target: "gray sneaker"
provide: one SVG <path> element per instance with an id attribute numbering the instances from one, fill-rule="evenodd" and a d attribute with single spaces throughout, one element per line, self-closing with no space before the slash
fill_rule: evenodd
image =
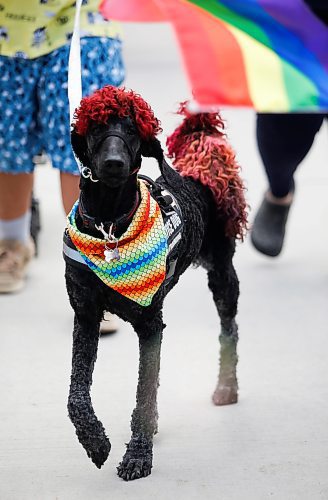
<path id="1" fill-rule="evenodd" d="M 271 202 L 264 198 L 260 207 L 255 217 L 252 229 L 251 230 L 251 241 L 254 247 L 260 252 L 271 257 L 275 257 L 279 255 L 282 249 L 284 241 L 286 225 L 291 204 L 287 205 L 279 205 Z"/>
<path id="2" fill-rule="evenodd" d="M 0 293 L 11 293 L 20 291 L 24 286 L 28 265 L 35 254 L 35 246 L 32 239 L 25 245 L 18 241 L 14 240 L 0 240 Z"/>

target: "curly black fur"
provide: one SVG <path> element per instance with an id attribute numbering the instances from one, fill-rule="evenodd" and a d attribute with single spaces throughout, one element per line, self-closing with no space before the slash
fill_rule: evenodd
<path id="1" fill-rule="evenodd" d="M 82 179 L 81 185 L 83 202 L 89 215 L 107 221 L 127 212 L 134 202 L 137 186 L 137 175 L 135 167 L 140 167 L 141 155 L 154 157 L 158 160 L 161 171 L 160 184 L 168 189 L 177 199 L 183 215 L 184 227 L 173 279 L 159 288 L 149 307 L 143 307 L 107 287 L 96 275 L 67 264 L 66 269 L 67 290 L 75 316 L 73 340 L 73 363 L 68 408 L 79 440 L 94 463 L 100 468 L 110 452 L 110 443 L 102 424 L 95 416 L 90 397 L 93 369 L 96 358 L 99 334 L 99 325 L 105 311 L 110 311 L 131 324 L 139 337 L 140 359 L 136 404 L 131 423 L 132 437 L 118 470 L 118 475 L 126 481 L 150 475 L 152 464 L 153 436 L 157 429 L 157 394 L 160 363 L 160 352 L 163 328 L 162 307 L 165 296 L 177 283 L 181 275 L 192 263 L 202 265 L 207 271 L 209 284 L 221 321 L 221 359 L 219 379 L 213 397 L 214 404 L 221 405 L 237 402 L 236 351 L 238 336 L 235 319 L 239 292 L 239 284 L 232 262 L 235 246 L 234 240 L 225 236 L 224 227 L 209 189 L 189 178 L 183 178 L 165 162 L 160 144 L 156 139 L 147 143 L 138 138 L 135 128 L 133 136 L 129 119 L 111 119 L 108 125 L 91 125 L 85 138 L 79 137 L 76 132 L 72 132 L 72 143 L 76 153 L 83 163 L 92 170 L 92 176 L 100 181 L 94 184 L 90 179 Z M 79 217 L 77 223 L 81 230 L 98 237 L 99 233 L 85 227 Z M 124 225 L 118 229 L 119 235 L 127 229 Z"/>

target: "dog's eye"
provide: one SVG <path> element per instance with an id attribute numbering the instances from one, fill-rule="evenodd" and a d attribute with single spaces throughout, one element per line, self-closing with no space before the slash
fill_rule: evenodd
<path id="1" fill-rule="evenodd" d="M 103 126 L 99 125 L 98 125 L 94 127 L 93 133 L 97 135 L 100 135 L 103 131 Z"/>
<path id="2" fill-rule="evenodd" d="M 132 126 L 128 126 L 127 129 L 127 133 L 130 135 L 136 135 L 136 129 Z"/>
<path id="3" fill-rule="evenodd" d="M 90 133 L 94 136 L 98 136 L 103 132 L 104 128 L 103 124 L 93 122 L 91 126 L 90 127 Z"/>

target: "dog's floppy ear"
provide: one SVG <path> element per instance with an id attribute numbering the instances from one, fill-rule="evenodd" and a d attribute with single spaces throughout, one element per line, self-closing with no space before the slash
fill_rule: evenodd
<path id="1" fill-rule="evenodd" d="M 90 168 L 90 163 L 88 155 L 88 151 L 87 144 L 85 136 L 83 136 L 77 133 L 74 128 L 73 128 L 71 132 L 71 144 L 74 152 L 76 156 L 82 165 Z"/>
<path id="2" fill-rule="evenodd" d="M 182 184 L 182 180 L 180 176 L 173 168 L 169 166 L 164 157 L 164 153 L 159 140 L 156 137 L 148 141 L 142 141 L 141 147 L 140 151 L 142 156 L 147 157 L 151 157 L 155 158 L 158 162 L 160 171 L 163 177 L 168 184 L 176 187 Z"/>

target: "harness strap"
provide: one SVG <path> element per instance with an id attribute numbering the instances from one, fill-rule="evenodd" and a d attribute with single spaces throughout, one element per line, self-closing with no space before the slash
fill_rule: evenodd
<path id="1" fill-rule="evenodd" d="M 75 246 L 72 242 L 67 230 L 67 228 L 64 233 L 63 240 L 63 256 L 65 261 L 77 268 L 92 272 L 91 270 L 87 265 Z"/>

